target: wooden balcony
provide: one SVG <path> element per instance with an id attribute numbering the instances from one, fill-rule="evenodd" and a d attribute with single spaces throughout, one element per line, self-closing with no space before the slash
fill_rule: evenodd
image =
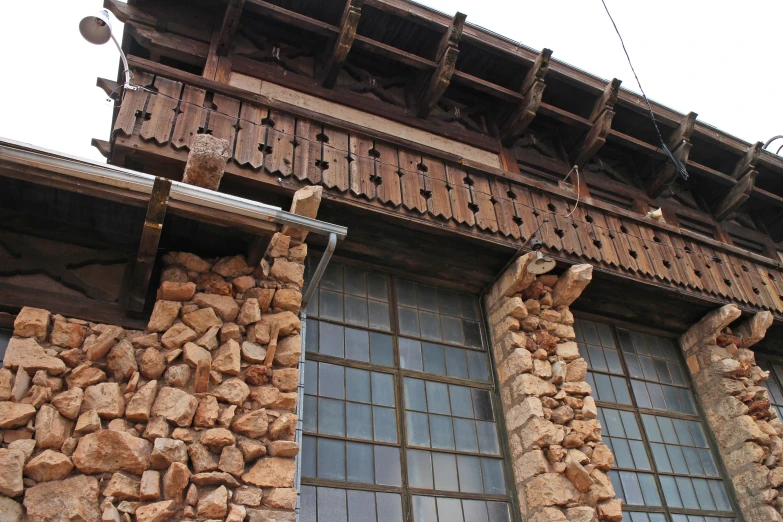
<path id="1" fill-rule="evenodd" d="M 359 125 L 315 114 L 311 111 L 142 59 L 132 59 L 135 82 L 149 89 L 126 92 L 115 119 L 111 141 L 111 161 L 122 165 L 129 155 L 184 165 L 193 136 L 204 131 L 229 141 L 234 152 L 225 175 L 263 190 L 289 194 L 304 184 L 323 185 L 325 199 L 339 205 L 376 213 L 388 220 L 483 242 L 513 252 L 538 230 L 547 254 L 566 264 L 589 262 L 600 272 L 712 302 L 735 302 L 745 311 L 770 310 L 783 320 L 783 272 L 778 261 L 654 220 L 602 201 L 577 196 L 572 186 L 554 187 L 516 173 L 488 167 L 412 143 Z"/>

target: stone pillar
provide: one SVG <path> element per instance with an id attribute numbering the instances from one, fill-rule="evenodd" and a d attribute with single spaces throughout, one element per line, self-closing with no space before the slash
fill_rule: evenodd
<path id="1" fill-rule="evenodd" d="M 710 428 L 718 444 L 718 450 L 732 483 L 740 508 L 747 522 L 782 522 L 783 500 L 778 498 L 780 488 L 783 484 L 783 439 L 783 424 L 770 406 L 768 391 L 760 385 L 769 375 L 755 364 L 754 354 L 749 348 L 763 338 L 773 319 L 771 312 L 759 312 L 732 330 L 728 326 L 741 316 L 741 311 L 733 303 L 711 312 L 681 336 L 680 343 L 700 401 Z"/>
<path id="2" fill-rule="evenodd" d="M 24 520 L 73 520 L 137 522 L 199 520 L 294 522 L 297 491 L 293 487 L 299 446 L 295 441 L 297 394 L 301 345 L 299 316 L 306 244 L 292 246 L 289 236 L 275 233 L 259 266 L 248 266 L 243 255 L 207 260 L 190 253 L 174 252 L 166 254 L 157 300 L 146 330 L 136 331 L 54 315 L 43 309 L 24 308 L 20 313 L 0 371 L 0 520 L 18 522 Z"/>
<path id="3" fill-rule="evenodd" d="M 512 458 L 514 476 L 523 520 L 527 522 L 590 522 L 601 520 L 617 522 L 621 520 L 621 501 L 615 499 L 615 493 L 606 471 L 613 467 L 614 457 L 602 441 L 596 406 L 586 381 L 587 363 L 580 357 L 573 328 L 574 320 L 568 306 L 577 299 L 592 277 L 592 267 L 588 265 L 573 266 L 559 277 L 551 275 L 534 276 L 527 271 L 527 266 L 535 258 L 533 253 L 517 258 L 487 293 L 485 303 L 489 318 L 493 354 L 495 359 Z"/>
<path id="4" fill-rule="evenodd" d="M 184 172 L 183 182 L 204 188 L 217 191 L 226 167 L 227 161 L 230 157 L 230 147 L 227 140 L 215 137 L 209 134 L 197 134 L 191 146 Z"/>

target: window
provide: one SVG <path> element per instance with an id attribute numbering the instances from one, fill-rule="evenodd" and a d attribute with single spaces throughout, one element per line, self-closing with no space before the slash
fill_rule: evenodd
<path id="1" fill-rule="evenodd" d="M 588 379 L 599 407 L 599 415 L 605 442 L 612 450 L 615 457 L 615 468 L 608 472 L 618 497 L 624 501 L 624 522 L 725 522 L 734 520 L 728 495 L 720 476 L 714 454 L 711 450 L 702 420 L 699 416 L 683 360 L 676 340 L 579 318 L 574 325 L 580 352 L 588 363 Z"/>
<path id="2" fill-rule="evenodd" d="M 495 399 L 477 297 L 445 289 L 331 263 L 307 309 L 302 464 L 302 522 L 511 522 L 509 489 L 495 414 Z"/>

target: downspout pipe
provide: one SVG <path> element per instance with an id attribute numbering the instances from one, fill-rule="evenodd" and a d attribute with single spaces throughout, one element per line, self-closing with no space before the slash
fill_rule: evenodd
<path id="1" fill-rule="evenodd" d="M 336 233 L 331 233 L 325 250 L 303 296 L 300 310 L 301 332 L 301 352 L 299 362 L 299 382 L 297 390 L 298 398 L 296 412 L 298 417 L 295 437 L 295 441 L 300 449 L 296 460 L 295 487 L 297 492 L 296 509 L 296 522 L 300 521 L 301 501 L 302 455 L 303 417 L 304 380 L 305 376 L 305 355 L 306 333 L 307 307 L 331 259 L 337 244 L 337 237 Z"/>

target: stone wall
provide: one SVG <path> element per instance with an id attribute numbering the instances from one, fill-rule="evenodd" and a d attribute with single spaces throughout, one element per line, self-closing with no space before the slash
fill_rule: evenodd
<path id="1" fill-rule="evenodd" d="M 614 457 L 601 438 L 601 428 L 594 399 L 590 395 L 592 390 L 585 380 L 588 364 L 580 356 L 573 327 L 574 319 L 568 307 L 581 293 L 592 278 L 592 266 L 576 265 L 559 277 L 551 275 L 534 276 L 526 270 L 534 255 L 528 254 L 517 259 L 493 286 L 486 298 L 493 350 L 500 382 L 501 395 L 512 458 L 513 469 L 523 520 L 527 522 L 592 522 L 596 520 L 617 521 L 622 520 L 621 501 L 615 499 L 615 493 L 606 471 L 613 466 Z"/>
<path id="2" fill-rule="evenodd" d="M 287 235 L 275 234 L 257 268 L 248 266 L 243 255 L 207 261 L 189 253 L 167 253 L 155 307 L 146 331 L 131 331 L 115 326 L 64 318 L 40 309 L 24 308 L 15 320 L 15 329 L 0 371 L 0 515 L 2 521 L 160 522 L 186 519 L 264 522 L 294 521 L 296 457 L 300 448 L 295 441 L 298 371 L 301 347 L 299 314 L 306 244 L 294 244 Z"/>
<path id="3" fill-rule="evenodd" d="M 783 490 L 783 439 L 783 424 L 771 407 L 768 392 L 761 384 L 769 375 L 755 364 L 754 354 L 749 348 L 762 339 L 773 318 L 769 312 L 758 313 L 732 330 L 728 326 L 740 317 L 741 311 L 734 305 L 727 305 L 709 314 L 685 333 L 680 340 L 695 387 L 710 428 L 718 444 L 718 449 L 734 488 L 739 506 L 747 522 L 783 522 L 783 499 L 778 496 Z"/>

